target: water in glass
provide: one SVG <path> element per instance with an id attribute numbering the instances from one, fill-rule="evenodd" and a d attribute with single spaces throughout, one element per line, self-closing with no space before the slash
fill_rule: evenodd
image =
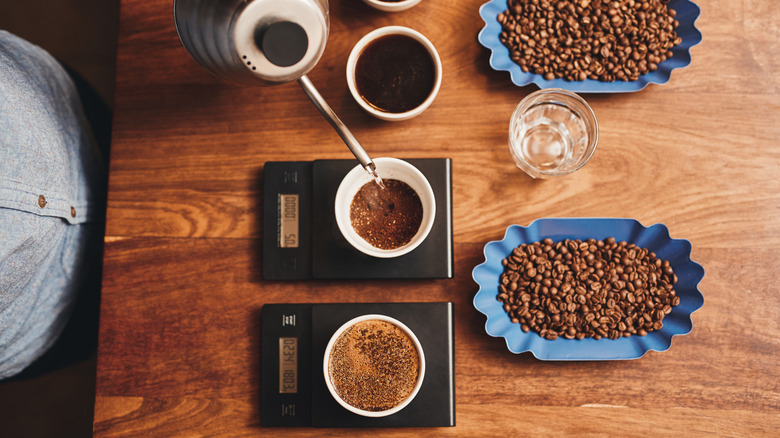
<path id="1" fill-rule="evenodd" d="M 587 151 L 588 141 L 588 134 L 586 124 L 578 114 L 568 107 L 555 103 L 540 103 L 525 111 L 518 123 L 514 125 L 511 140 L 512 151 L 530 166 L 542 172 L 553 172 L 557 170 L 564 170 L 573 164 L 578 162 Z"/>

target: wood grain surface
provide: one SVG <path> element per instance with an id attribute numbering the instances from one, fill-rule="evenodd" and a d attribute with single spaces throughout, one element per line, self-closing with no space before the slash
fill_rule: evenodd
<path id="1" fill-rule="evenodd" d="M 348 150 L 296 84 L 255 88 L 230 84 L 210 75 L 190 58 L 176 36 L 170 0 L 122 0 L 121 8 L 94 426 L 95 436 L 337 436 L 368 431 L 343 429 L 263 429 L 260 425 L 260 310 L 264 303 L 451 301 L 455 302 L 456 405 L 457 427 L 442 429 L 382 429 L 369 432 L 378 435 L 480 436 L 603 435 L 774 436 L 780 428 L 780 293 L 780 27 L 780 9 L 771 1 L 700 0 L 703 42 L 692 49 L 693 64 L 673 72 L 669 83 L 624 95 L 586 95 L 600 122 L 600 144 L 591 162 L 578 172 L 557 180 L 534 181 L 514 166 L 507 148 L 508 119 L 518 102 L 537 87 L 514 87 L 507 74 L 489 69 L 489 52 L 478 44 L 480 1 L 425 0 L 408 11 L 390 14 L 373 10 L 358 0 L 330 1 L 331 32 L 324 55 L 309 77 L 372 156 L 453 158 L 454 280 L 341 282 L 337 281 L 271 282 L 261 280 L 262 170 L 265 161 L 352 157 Z M 692 258 L 707 270 L 700 287 L 706 304 L 693 315 L 693 332 L 675 339 L 670 350 L 629 362 L 545 362 L 508 352 L 503 340 L 489 337 L 484 330 L 485 319 L 470 303 L 477 289 L 470 270 L 482 261 L 483 244 L 501 238 L 508 224 L 526 225 L 541 217 L 625 217 L 669 226 L 672 237 L 691 240 Z M 443 85 L 435 102 L 422 116 L 400 123 L 381 122 L 364 113 L 348 93 L 344 70 L 350 48 L 370 29 L 391 24 L 410 26 L 428 35 L 440 53 L 444 67 Z"/>

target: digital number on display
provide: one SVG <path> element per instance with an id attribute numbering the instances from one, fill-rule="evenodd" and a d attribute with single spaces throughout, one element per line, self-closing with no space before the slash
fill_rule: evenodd
<path id="1" fill-rule="evenodd" d="M 298 386 L 297 371 L 298 341 L 298 337 L 283 337 L 279 339 L 279 393 L 297 393 Z"/>
<path id="2" fill-rule="evenodd" d="M 278 237 L 279 247 L 284 248 L 297 248 L 299 245 L 299 194 L 280 194 L 278 199 L 279 203 L 278 207 L 279 215 L 279 233 Z"/>

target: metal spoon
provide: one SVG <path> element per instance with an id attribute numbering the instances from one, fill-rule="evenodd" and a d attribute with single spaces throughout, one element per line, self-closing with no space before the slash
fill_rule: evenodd
<path id="1" fill-rule="evenodd" d="M 327 103 L 307 76 L 303 75 L 297 80 L 300 86 L 315 106 L 336 131 L 362 166 L 377 182 L 380 186 L 384 188 L 384 186 L 376 171 L 376 166 L 372 160 L 356 138 L 345 124 L 339 118 Z"/>

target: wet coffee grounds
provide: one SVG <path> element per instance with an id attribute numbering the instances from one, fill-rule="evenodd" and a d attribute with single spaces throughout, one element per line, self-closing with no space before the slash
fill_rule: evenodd
<path id="1" fill-rule="evenodd" d="M 382 189 L 373 181 L 364 185 L 353 198 L 350 207 L 350 219 L 353 229 L 365 240 L 374 247 L 381 249 L 394 249 L 399 248 L 409 243 L 419 229 L 422 221 L 423 210 L 422 203 L 417 193 L 407 184 L 399 180 L 389 179 L 384 181 L 385 189 Z"/>
<path id="2" fill-rule="evenodd" d="M 503 262 L 504 271 L 501 275 L 497 297 L 513 323 L 521 324 L 522 332 L 534 331 L 550 341 L 561 337 L 569 339 L 600 338 L 616 339 L 633 335 L 644 336 L 663 327 L 663 319 L 680 301 L 674 287 L 678 280 L 669 261 L 658 258 L 655 253 L 624 241 L 616 242 L 614 238 L 602 240 L 566 240 L 555 242 L 549 238 L 539 242 L 519 245 Z"/>
<path id="3" fill-rule="evenodd" d="M 385 411 L 398 405 L 411 395 L 417 383 L 420 366 L 420 359 L 414 342 L 404 331 L 394 324 L 380 320 L 368 320 L 357 323 L 345 331 L 336 341 L 331 351 L 328 367 L 331 381 L 337 394 L 349 405 L 367 411 Z"/>

